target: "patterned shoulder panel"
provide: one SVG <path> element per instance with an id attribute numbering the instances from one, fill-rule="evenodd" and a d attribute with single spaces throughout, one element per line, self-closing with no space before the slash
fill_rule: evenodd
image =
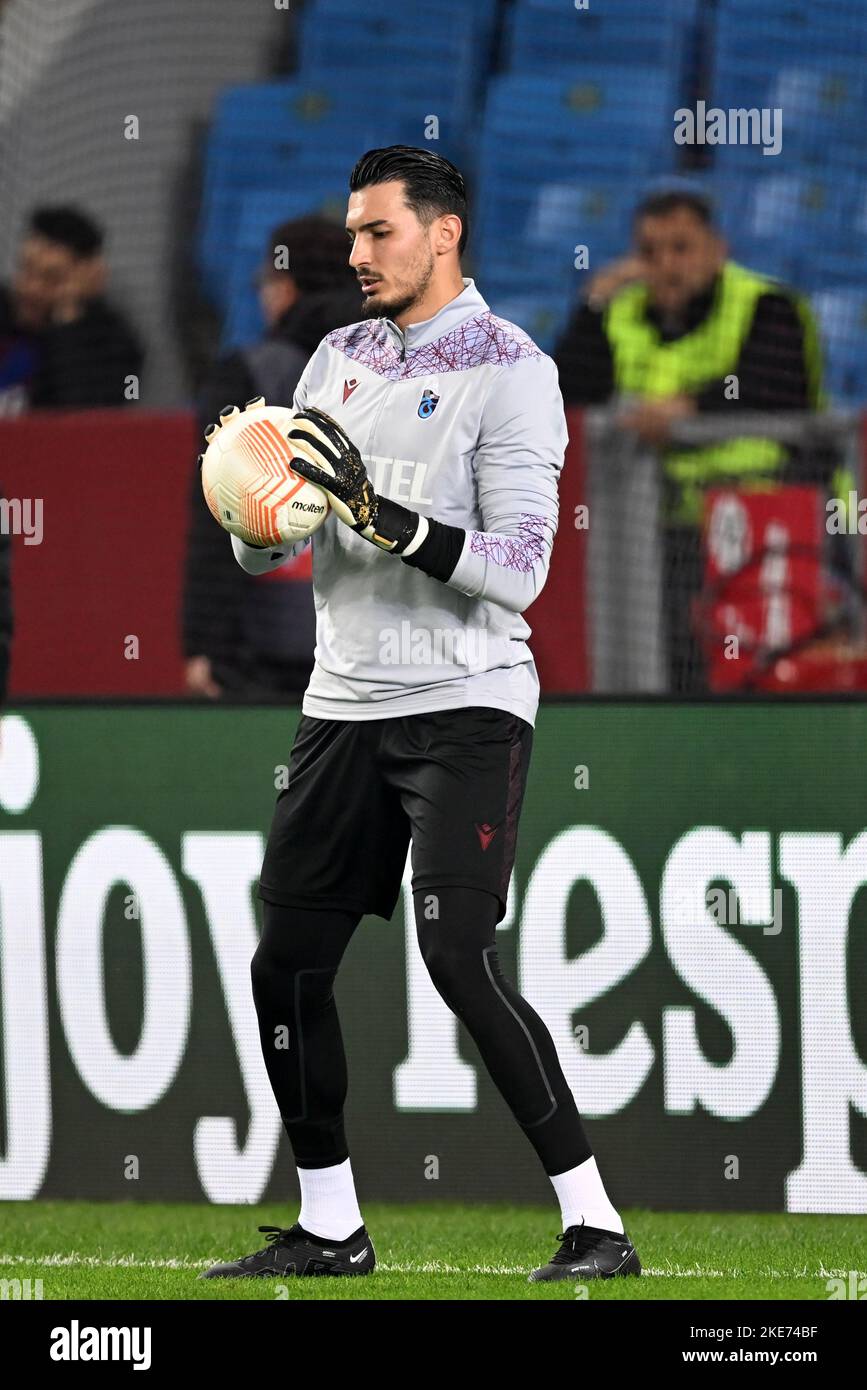
<path id="1" fill-rule="evenodd" d="M 403 363 L 383 327 L 372 322 L 364 322 L 336 330 L 327 335 L 325 342 L 380 375 L 389 379 L 405 379 L 437 373 L 461 371 L 487 364 L 512 364 L 522 359 L 543 356 L 542 352 L 529 335 L 516 325 L 486 310 L 469 318 L 453 330 L 433 342 L 411 350 Z"/>
<path id="2" fill-rule="evenodd" d="M 358 361 L 374 342 L 377 331 L 377 320 L 364 320 L 331 331 L 325 335 L 324 342 Z"/>

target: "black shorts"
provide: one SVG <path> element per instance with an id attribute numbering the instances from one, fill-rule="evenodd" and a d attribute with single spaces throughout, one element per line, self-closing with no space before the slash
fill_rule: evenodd
<path id="1" fill-rule="evenodd" d="M 515 853 L 517 830 L 532 745 L 533 727 L 518 716 L 494 708 L 475 706 L 375 720 L 331 720 L 301 715 L 291 753 L 287 786 L 278 796 L 259 882 L 259 898 L 288 906 L 333 907 L 391 919 L 400 894 L 408 844 L 412 842 L 412 889 L 459 884 L 495 893 L 501 903 L 497 922 L 503 918 Z"/>

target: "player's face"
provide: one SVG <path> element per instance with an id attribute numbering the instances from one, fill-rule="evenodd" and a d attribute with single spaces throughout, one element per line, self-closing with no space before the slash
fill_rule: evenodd
<path id="1" fill-rule="evenodd" d="M 725 247 L 721 238 L 688 208 L 679 208 L 666 215 L 641 219 L 636 230 L 636 250 L 646 266 L 645 277 L 653 303 L 665 311 L 679 311 L 693 297 L 708 288 L 721 267 L 725 254 Z"/>
<path id="2" fill-rule="evenodd" d="M 430 244 L 431 227 L 426 228 L 403 200 L 404 185 L 401 180 L 369 186 L 350 195 L 345 226 L 352 242 L 349 262 L 361 283 L 364 317 L 388 317 L 392 319 L 412 308 L 423 296 L 433 276 L 435 259 Z"/>

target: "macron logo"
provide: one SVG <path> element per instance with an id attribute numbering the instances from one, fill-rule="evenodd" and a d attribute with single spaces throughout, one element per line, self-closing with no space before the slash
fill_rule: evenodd
<path id="1" fill-rule="evenodd" d="M 475 825 L 482 850 L 486 851 L 490 844 L 495 834 L 498 827 L 492 827 L 487 823 L 483 823 L 481 826 Z"/>
<path id="2" fill-rule="evenodd" d="M 358 379 L 345 380 L 343 386 L 343 402 L 344 404 L 355 390 L 359 384 Z"/>

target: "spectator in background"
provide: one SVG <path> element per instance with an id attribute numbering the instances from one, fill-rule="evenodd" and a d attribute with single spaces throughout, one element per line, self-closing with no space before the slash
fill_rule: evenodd
<path id="1" fill-rule="evenodd" d="M 107 266 L 103 253 L 103 231 L 91 217 L 72 206 L 42 207 L 34 211 L 20 246 L 17 266 L 10 286 L 0 286 L 0 414 L 18 414 L 28 409 L 68 409 L 122 406 L 127 400 L 127 376 L 139 377 L 144 353 L 134 332 L 122 314 L 106 301 Z"/>
<path id="2" fill-rule="evenodd" d="M 691 599 L 702 587 L 701 525 L 705 490 L 711 486 L 769 487 L 791 479 L 796 460 L 791 451 L 769 438 L 732 438 L 698 448 L 672 447 L 668 437 L 673 424 L 705 412 L 809 410 L 821 405 L 821 364 L 816 329 L 809 307 L 792 291 L 729 260 L 725 241 L 714 226 L 709 205 L 698 193 L 673 191 L 654 194 L 639 205 L 633 220 L 634 252 L 595 275 L 554 350 L 565 404 L 596 405 L 617 396 L 632 398 L 617 421 L 625 431 L 663 452 L 664 584 L 668 623 L 670 688 L 679 695 L 704 689 L 704 660 L 691 623 Z"/>
<path id="3" fill-rule="evenodd" d="M 302 693 L 313 665 L 315 622 L 309 551 L 270 576 L 250 576 L 235 562 L 226 533 L 214 522 L 202 495 L 200 468 L 195 468 L 192 481 L 192 515 L 185 584 L 183 631 L 187 690 L 216 700 L 225 692 L 250 697 Z M 267 330 L 262 340 L 219 359 L 201 392 L 197 410 L 199 437 L 227 404 L 240 405 L 261 394 L 269 404 L 291 406 L 295 387 L 310 356 L 328 332 L 362 318 L 360 286 L 348 262 L 350 249 L 344 227 L 313 215 L 281 224 L 269 238 L 265 262 L 256 280 Z"/>

